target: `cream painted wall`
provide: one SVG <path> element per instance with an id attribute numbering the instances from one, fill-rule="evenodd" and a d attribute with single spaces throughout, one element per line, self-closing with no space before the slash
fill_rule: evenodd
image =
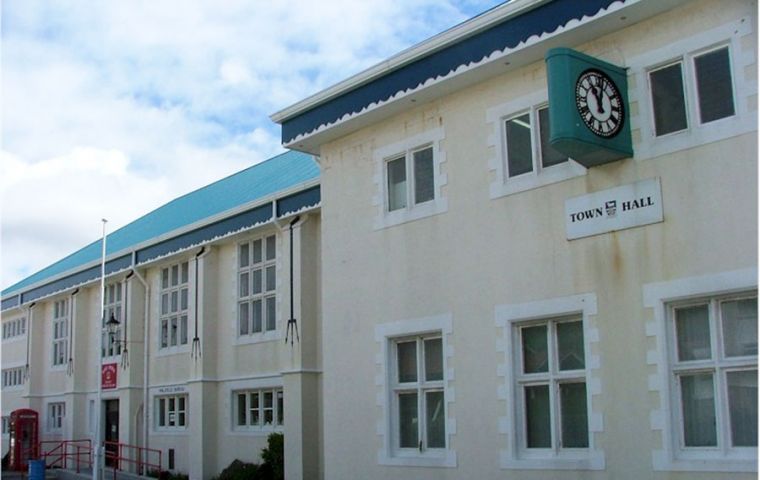
<path id="1" fill-rule="evenodd" d="M 654 314 L 642 304 L 643 284 L 753 267 L 757 266 L 757 127 L 747 133 L 654 158 L 628 159 L 589 170 L 585 176 L 491 200 L 488 190 L 496 178 L 489 161 L 498 154 L 488 140 L 495 130 L 487 121 L 487 109 L 545 88 L 545 68 L 541 62 L 455 93 L 339 139 L 322 147 L 322 281 L 324 313 L 324 404 L 325 478 L 349 478 L 361 471 L 363 478 L 716 478 L 753 478 L 753 474 L 656 473 L 652 469 L 652 451 L 662 448 L 660 437 L 650 426 L 650 413 L 660 400 L 647 387 L 654 368 L 646 362 L 651 347 L 644 328 Z M 498 429 L 499 419 L 506 415 L 507 403 L 497 395 L 504 382 L 496 370 L 506 360 L 499 350 L 503 332 L 495 326 L 494 307 L 580 294 L 596 293 L 599 311 L 589 319 L 600 336 L 590 353 L 599 357 L 601 392 L 592 398 L 592 411 L 603 415 L 603 430 L 592 435 L 606 458 L 606 470 L 590 472 L 500 470 L 499 455 L 508 442 Z M 376 386 L 380 372 L 375 360 L 382 352 L 374 337 L 375 325 L 442 314 L 451 314 L 455 399 L 448 415 L 457 425 L 450 442 L 459 462 L 456 468 L 411 468 L 378 466 L 377 456 L 382 444 L 376 432 L 384 418 L 377 399 L 385 393 Z M 448 212 L 376 231 L 374 221 L 378 214 L 375 150 L 435 128 L 444 128 L 442 169 L 448 180 L 441 193 L 448 201 Z M 569 198 L 653 177 L 661 178 L 665 222 L 572 241 L 565 237 L 564 202 Z M 701 1 L 576 48 L 618 63 L 745 16 L 755 24 L 755 2 L 711 2 Z M 754 117 L 757 100 L 741 91 L 737 101 Z M 743 39 L 740 57 L 755 56 L 754 42 Z M 635 132 L 637 152 L 648 141 Z M 639 106 L 632 104 L 633 124 L 646 120 L 636 117 Z M 752 83 L 755 69 L 747 69 L 745 81 Z"/>

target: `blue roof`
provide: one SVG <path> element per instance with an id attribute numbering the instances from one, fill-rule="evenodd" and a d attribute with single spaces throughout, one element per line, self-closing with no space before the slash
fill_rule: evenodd
<path id="1" fill-rule="evenodd" d="M 137 245 L 245 204 L 268 197 L 276 193 L 319 178 L 319 168 L 311 155 L 293 151 L 284 153 L 175 199 L 119 229 L 107 235 L 107 256 L 117 252 L 128 250 Z M 72 271 L 98 260 L 101 255 L 100 238 L 94 242 L 51 265 L 3 290 L 2 296 L 24 290 L 25 288 L 61 274 Z"/>

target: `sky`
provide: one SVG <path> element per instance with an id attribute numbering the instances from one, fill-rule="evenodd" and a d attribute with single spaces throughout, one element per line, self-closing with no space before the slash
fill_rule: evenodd
<path id="1" fill-rule="evenodd" d="M 1 2 L 0 85 L 0 287 L 5 288 L 101 237 L 103 217 L 110 232 L 175 198 L 282 152 L 279 127 L 268 116 L 502 2 L 495 0 L 222 0 L 155 0 L 115 1 L 9 0 Z"/>

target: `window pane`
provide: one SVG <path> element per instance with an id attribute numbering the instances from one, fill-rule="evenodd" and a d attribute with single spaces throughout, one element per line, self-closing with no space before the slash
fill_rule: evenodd
<path id="1" fill-rule="evenodd" d="M 398 396 L 399 406 L 399 436 L 400 442 L 399 444 L 401 448 L 418 448 L 418 397 L 416 393 L 405 393 Z"/>
<path id="2" fill-rule="evenodd" d="M 751 446 L 756 447 L 758 443 L 758 407 L 757 374 L 756 370 L 727 372 L 729 409 L 733 446 Z"/>
<path id="3" fill-rule="evenodd" d="M 168 313 L 169 309 L 169 295 L 167 294 L 162 294 L 161 305 L 161 313 L 162 315 Z"/>
<path id="4" fill-rule="evenodd" d="M 757 355 L 757 336 L 758 332 L 757 303 L 757 298 L 722 302 L 721 307 L 722 324 L 724 341 L 724 349 L 726 357 Z"/>
<path id="5" fill-rule="evenodd" d="M 522 328 L 521 332 L 523 352 L 523 363 L 524 373 L 548 372 L 548 366 L 547 329 L 546 325 L 539 326 Z"/>
<path id="6" fill-rule="evenodd" d="M 445 448 L 445 426 L 444 403 L 444 395 L 442 391 L 436 391 L 425 393 L 426 401 L 426 410 L 427 448 Z"/>
<path id="7" fill-rule="evenodd" d="M 249 273 L 241 273 L 239 277 L 239 297 L 245 297 L 249 295 Z"/>
<path id="8" fill-rule="evenodd" d="M 168 322 L 167 320 L 163 320 L 161 324 L 161 347 L 163 348 L 168 346 Z"/>
<path id="9" fill-rule="evenodd" d="M 159 399 L 159 424 L 160 426 L 164 426 L 166 425 L 165 410 L 165 399 Z"/>
<path id="10" fill-rule="evenodd" d="M 418 204 L 432 200 L 434 197 L 434 179 L 433 156 L 433 149 L 431 147 L 413 153 L 415 194 L 415 203 Z"/>
<path id="11" fill-rule="evenodd" d="M 673 65 L 651 72 L 650 77 L 653 110 L 654 112 L 655 134 L 659 136 L 686 129 L 687 125 L 686 112 L 681 63 Z"/>
<path id="12" fill-rule="evenodd" d="M 538 111 L 539 119 L 540 144 L 542 167 L 548 167 L 562 163 L 568 160 L 569 158 L 552 147 L 549 141 L 550 136 L 549 125 L 549 108 L 542 108 Z"/>
<path id="13" fill-rule="evenodd" d="M 405 156 L 400 158 L 387 162 L 388 194 L 388 210 L 392 211 L 406 207 L 407 199 Z"/>
<path id="14" fill-rule="evenodd" d="M 527 448 L 551 448 L 551 442 L 550 413 L 549 394 L 549 389 L 548 385 L 542 385 L 538 386 L 529 386 L 525 388 L 526 422 L 527 444 Z"/>
<path id="15" fill-rule="evenodd" d="M 705 123 L 734 115 L 734 108 L 732 84 L 728 48 L 724 48 L 696 57 L 694 61 L 699 103 L 701 123 Z"/>
<path id="16" fill-rule="evenodd" d="M 252 332 L 254 333 L 261 332 L 262 328 L 262 300 L 257 300 L 252 303 Z"/>
<path id="17" fill-rule="evenodd" d="M 715 404 L 712 373 L 706 374 L 686 375 L 680 376 L 685 447 L 709 446 L 717 446 Z"/>
<path id="18" fill-rule="evenodd" d="M 173 291 L 172 293 L 171 291 L 171 304 L 170 311 L 173 312 L 177 312 L 178 310 L 178 293 L 177 291 Z"/>
<path id="19" fill-rule="evenodd" d="M 239 335 L 247 335 L 249 332 L 249 305 L 247 302 L 239 303 Z"/>
<path id="20" fill-rule="evenodd" d="M 271 291 L 275 290 L 276 286 L 276 266 L 271 266 L 266 268 L 266 290 Z"/>
<path id="21" fill-rule="evenodd" d="M 556 323 L 558 356 L 558 365 L 560 370 L 573 370 L 585 368 L 585 363 L 582 322 L 579 321 L 575 322 Z"/>
<path id="22" fill-rule="evenodd" d="M 442 342 L 441 338 L 424 340 L 425 366 L 425 377 L 427 381 L 435 381 L 443 379 L 443 365 Z"/>
<path id="23" fill-rule="evenodd" d="M 586 387 L 585 383 L 564 383 L 559 385 L 561 408 L 561 416 L 562 446 L 566 448 L 588 448 L 588 427 L 587 416 Z"/>
<path id="24" fill-rule="evenodd" d="M 169 284 L 169 270 L 167 269 L 163 269 L 162 272 L 162 288 L 168 288 Z"/>
<path id="25" fill-rule="evenodd" d="M 180 309 L 183 310 L 187 310 L 188 306 L 188 288 L 184 288 L 180 290 Z"/>
<path id="26" fill-rule="evenodd" d="M 188 276 L 189 272 L 188 268 L 188 264 L 189 263 L 185 262 L 181 264 L 181 283 L 188 283 Z"/>
<path id="27" fill-rule="evenodd" d="M 178 329 L 177 321 L 177 317 L 172 317 L 170 320 L 170 345 L 174 347 L 177 343 L 177 327 Z"/>
<path id="28" fill-rule="evenodd" d="M 269 260 L 275 259 L 276 253 L 276 249 L 275 236 L 270 236 L 266 238 L 266 259 Z"/>
<path id="29" fill-rule="evenodd" d="M 253 270 L 253 283 L 252 294 L 258 294 L 262 292 L 262 270 Z"/>
<path id="30" fill-rule="evenodd" d="M 529 172 L 533 170 L 530 115 L 527 113 L 518 117 L 507 120 L 505 124 L 506 132 L 507 162 L 508 176 L 512 177 Z"/>
<path id="31" fill-rule="evenodd" d="M 398 360 L 398 382 L 400 383 L 417 381 L 416 342 L 412 341 L 413 342 L 402 342 L 397 344 Z"/>
<path id="32" fill-rule="evenodd" d="M 277 391 L 277 424 L 281 426 L 284 422 L 284 399 L 282 391 Z"/>
<path id="33" fill-rule="evenodd" d="M 260 240 L 255 240 L 253 243 L 253 262 L 254 264 L 259 263 L 262 261 L 262 241 Z"/>
<path id="34" fill-rule="evenodd" d="M 706 359 L 711 358 L 711 353 L 709 323 L 708 305 L 700 305 L 692 307 L 681 308 L 675 309 L 678 352 L 678 360 L 683 361 Z"/>
<path id="35" fill-rule="evenodd" d="M 266 330 L 270 331 L 275 330 L 276 326 L 276 297 L 267 297 L 266 300 Z"/>
<path id="36" fill-rule="evenodd" d="M 180 266 L 176 265 L 171 267 L 171 285 L 174 286 L 178 285 L 179 281 L 179 267 Z"/>
<path id="37" fill-rule="evenodd" d="M 247 243 L 239 246 L 239 267 L 245 267 L 249 265 L 250 261 L 250 247 Z"/>
<path id="38" fill-rule="evenodd" d="M 188 318 L 186 314 L 180 317 L 180 344 L 187 344 L 188 340 L 188 329 L 187 322 Z"/>

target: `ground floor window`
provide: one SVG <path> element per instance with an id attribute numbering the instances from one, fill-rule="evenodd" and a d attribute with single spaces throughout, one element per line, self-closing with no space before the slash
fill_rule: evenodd
<path id="1" fill-rule="evenodd" d="M 47 413 L 47 425 L 48 431 L 54 432 L 62 430 L 63 426 L 63 420 L 65 417 L 65 402 L 57 402 L 48 404 Z"/>
<path id="2" fill-rule="evenodd" d="M 24 381 L 23 375 L 24 371 L 24 367 L 15 367 L 17 368 L 2 369 L 2 387 L 14 387 L 22 385 Z"/>
<path id="3" fill-rule="evenodd" d="M 284 421 L 284 401 L 283 390 L 280 388 L 268 388 L 264 389 L 233 391 L 235 415 L 234 425 L 236 429 L 259 429 L 269 427 L 278 427 L 283 425 Z"/>
<path id="4" fill-rule="evenodd" d="M 155 416 L 157 429 L 161 430 L 186 429 L 187 422 L 188 400 L 187 395 L 172 395 L 170 396 L 164 396 L 156 397 L 155 404 L 156 412 Z"/>

